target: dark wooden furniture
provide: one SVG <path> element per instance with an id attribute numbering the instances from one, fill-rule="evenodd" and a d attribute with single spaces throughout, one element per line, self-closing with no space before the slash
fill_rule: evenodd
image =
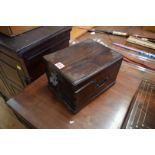
<path id="1" fill-rule="evenodd" d="M 155 72 L 141 67 L 137 64 L 128 63 L 123 61 L 117 79 L 117 83 L 103 94 L 96 98 L 93 102 L 89 104 L 78 113 L 74 115 L 75 114 L 70 113 L 60 101 L 59 102 L 50 90 L 49 91 L 46 75 L 41 76 L 41 77 L 30 85 L 21 93 L 8 101 L 7 103 L 15 112 L 19 117 L 32 127 L 39 128 L 121 128 L 127 115 L 130 104 L 142 80 L 145 79 L 151 80 L 155 82 Z M 105 34 L 96 34 L 96 36 L 87 33 L 75 41 L 78 42 L 90 38 L 101 39 L 104 43 L 113 48 L 124 55 L 124 56 L 128 56 L 132 59 L 137 61 L 148 65 L 153 66 L 152 62 L 141 60 L 129 54 L 130 51 L 112 45 L 112 41 L 122 43 L 126 42 L 125 38 L 114 36 L 109 36 Z M 98 27 L 101 29 L 125 31 L 132 33 L 138 33 L 153 36 L 153 33 L 143 31 L 141 27 Z M 142 49 L 151 52 L 155 52 L 143 47 L 137 46 Z"/>
<path id="2" fill-rule="evenodd" d="M 74 113 L 76 113 L 82 108 L 99 95 L 115 84 L 116 79 L 122 60 L 122 55 L 108 48 L 103 45 L 91 40 L 87 40 L 80 43 L 58 51 L 44 56 L 47 66 L 47 74 L 50 87 L 55 93 L 65 104 L 68 108 L 70 110 Z"/>
<path id="3" fill-rule="evenodd" d="M 11 37 L 11 38 L 2 34 L 0 34 L 0 93 L 7 98 L 9 98 L 13 96 L 22 90 L 25 86 L 33 81 L 37 78 L 44 73 L 44 65 L 42 57 L 44 55 L 66 47 L 69 45 L 70 33 L 71 27 L 40 27 L 15 37 Z"/>

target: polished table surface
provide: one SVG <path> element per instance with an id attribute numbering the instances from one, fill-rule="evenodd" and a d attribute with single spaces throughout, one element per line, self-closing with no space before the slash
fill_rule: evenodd
<path id="1" fill-rule="evenodd" d="M 121 128 L 124 119 L 133 96 L 141 81 L 144 77 L 148 79 L 153 78 L 152 73 L 146 73 L 142 71 L 137 70 L 132 66 L 124 62 L 121 67 L 120 71 L 118 75 L 116 84 L 89 104 L 83 109 L 79 113 L 75 114 L 70 113 L 62 103 L 58 101 L 48 87 L 46 75 L 44 75 L 30 85 L 21 93 L 14 98 L 9 100 L 7 103 L 18 115 L 31 124 L 34 128 Z"/>
<path id="2" fill-rule="evenodd" d="M 140 67 L 134 64 L 128 63 L 123 61 L 122 65 L 117 78 L 116 84 L 113 86 L 90 103 L 77 114 L 73 114 L 67 110 L 63 103 L 58 100 L 49 89 L 48 86 L 47 79 L 45 74 L 24 89 L 25 90 L 7 102 L 7 103 L 15 112 L 19 117 L 31 126 L 35 128 L 83 128 L 121 128 L 123 122 L 127 112 L 132 99 L 142 79 L 151 79 L 153 82 L 155 79 L 155 72 Z M 86 36 L 90 36 L 87 33 Z"/>

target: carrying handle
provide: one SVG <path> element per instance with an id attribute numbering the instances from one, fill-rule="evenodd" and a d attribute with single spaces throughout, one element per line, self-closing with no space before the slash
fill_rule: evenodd
<path id="1" fill-rule="evenodd" d="M 97 83 L 96 86 L 97 87 L 101 87 L 108 81 L 109 77 L 107 77 Z"/>

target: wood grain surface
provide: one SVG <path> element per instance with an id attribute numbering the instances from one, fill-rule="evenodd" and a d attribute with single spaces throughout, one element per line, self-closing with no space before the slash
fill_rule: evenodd
<path id="1" fill-rule="evenodd" d="M 96 99 L 75 115 L 70 113 L 63 104 L 57 100 L 57 99 L 49 89 L 48 86 L 46 75 L 44 75 L 26 88 L 21 94 L 17 95 L 14 99 L 10 99 L 7 103 L 11 108 L 34 127 L 37 128 L 120 128 L 123 122 L 129 106 L 132 99 L 141 81 L 145 77 L 145 73 L 140 71 L 124 62 L 119 73 L 116 84 L 107 91 L 101 95 Z M 151 77 L 153 75 L 146 73 Z"/>

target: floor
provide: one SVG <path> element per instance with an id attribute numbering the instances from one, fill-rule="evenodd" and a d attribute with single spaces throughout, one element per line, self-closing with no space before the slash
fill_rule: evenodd
<path id="1" fill-rule="evenodd" d="M 0 96 L 0 129 L 22 129 L 26 128 L 17 118 L 16 116 L 9 107 L 6 106 L 5 103 L 4 99 Z"/>

